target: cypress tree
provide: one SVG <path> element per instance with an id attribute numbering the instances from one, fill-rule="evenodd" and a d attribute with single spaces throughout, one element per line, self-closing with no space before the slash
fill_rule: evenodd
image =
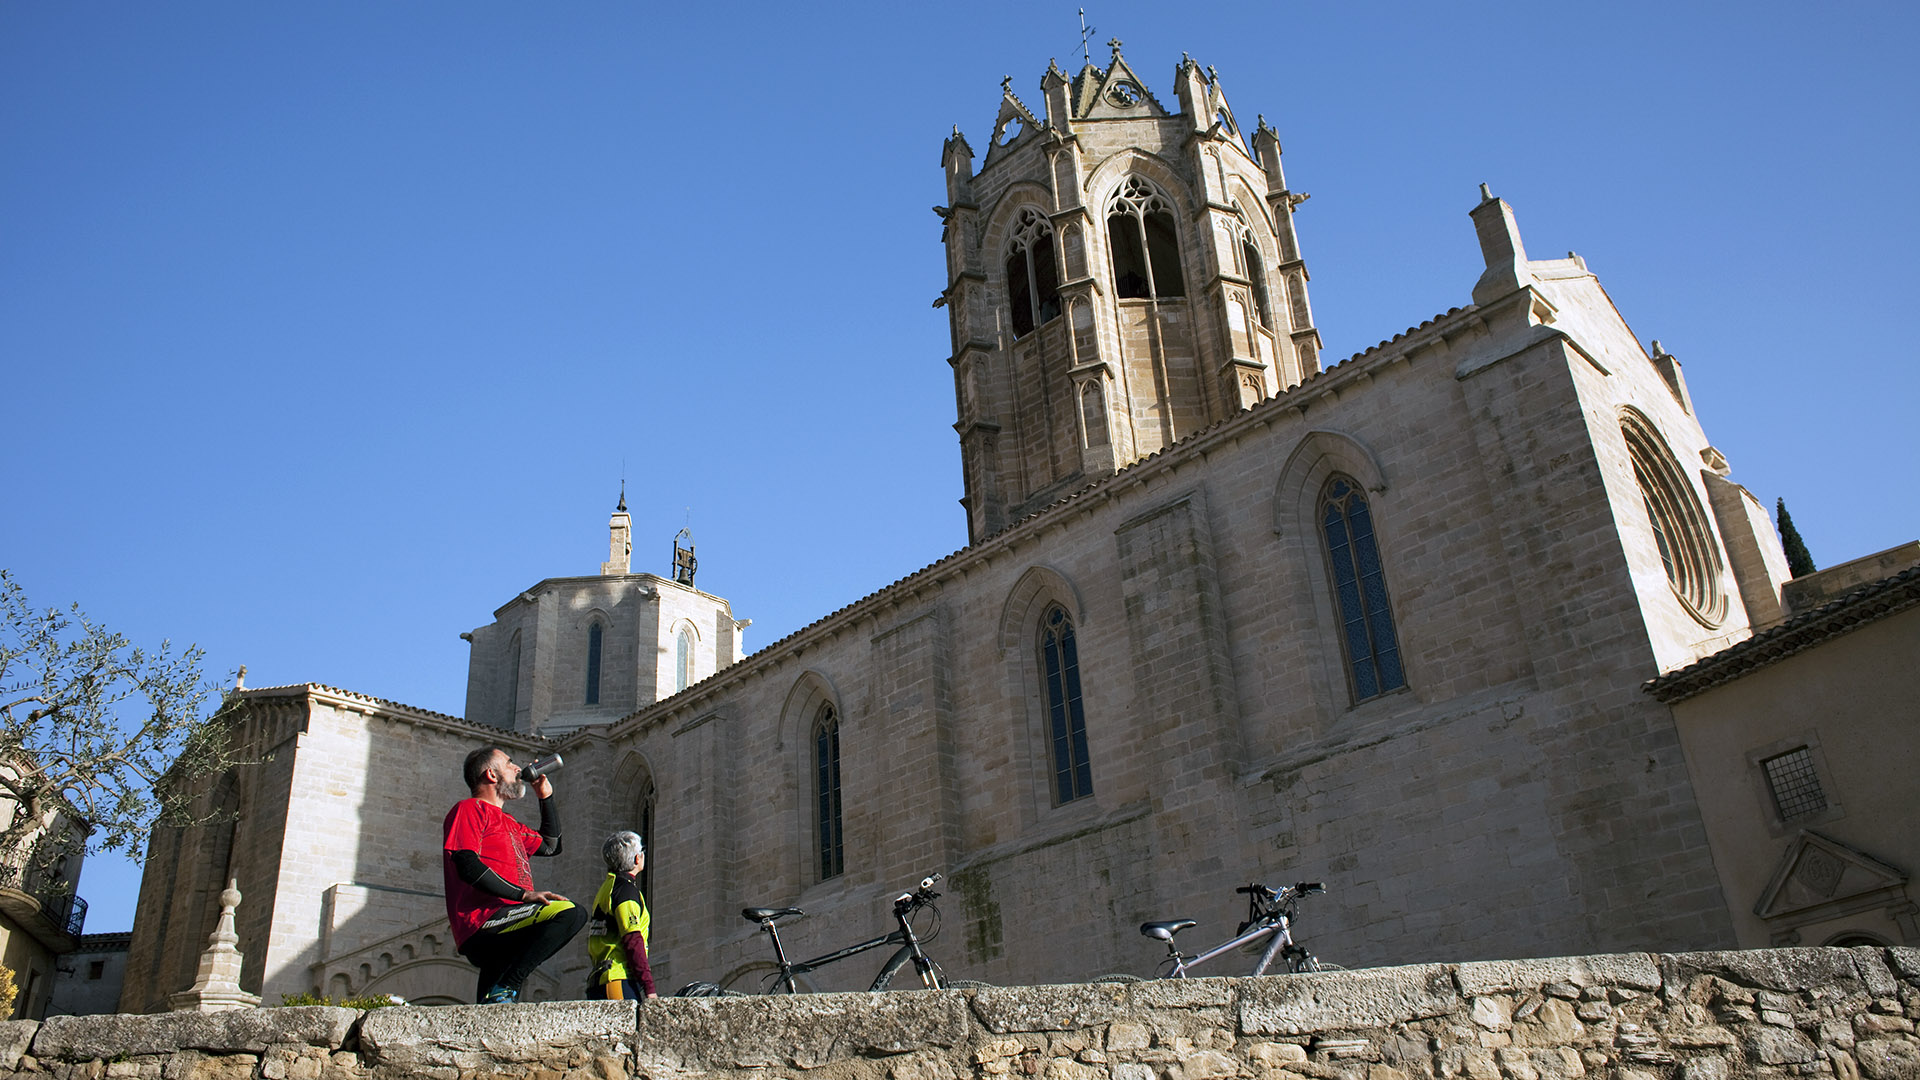
<path id="1" fill-rule="evenodd" d="M 1796 578 L 1814 573 L 1817 568 L 1803 540 L 1796 530 L 1782 498 L 1777 501 L 1778 527 L 1791 575 Z"/>

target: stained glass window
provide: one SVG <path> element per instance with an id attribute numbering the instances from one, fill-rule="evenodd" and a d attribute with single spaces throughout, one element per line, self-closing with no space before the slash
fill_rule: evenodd
<path id="1" fill-rule="evenodd" d="M 1074 628 L 1065 611 L 1056 604 L 1043 615 L 1041 648 L 1043 675 L 1045 680 L 1056 803 L 1063 803 L 1092 794 L 1091 772 Z"/>
<path id="2" fill-rule="evenodd" d="M 1357 484 L 1346 478 L 1337 476 L 1327 485 L 1322 500 L 1322 522 L 1332 582 L 1338 605 L 1351 690 L 1355 703 L 1406 686 L 1381 560 L 1367 503 Z"/>

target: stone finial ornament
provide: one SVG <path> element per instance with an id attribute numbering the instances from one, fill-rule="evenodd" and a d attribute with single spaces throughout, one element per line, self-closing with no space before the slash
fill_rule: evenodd
<path id="1" fill-rule="evenodd" d="M 235 911 L 242 898 L 235 879 L 231 879 L 219 897 L 222 908 L 216 928 L 210 936 L 207 950 L 201 954 L 196 980 L 190 989 L 170 996 L 171 1011 L 217 1012 L 253 1008 L 259 1005 L 261 997 L 242 991 L 239 985 L 243 956 L 237 948 L 238 937 L 235 928 Z"/>

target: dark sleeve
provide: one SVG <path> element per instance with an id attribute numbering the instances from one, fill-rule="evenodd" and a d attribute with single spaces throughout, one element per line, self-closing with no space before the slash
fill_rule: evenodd
<path id="1" fill-rule="evenodd" d="M 510 901 L 521 901 L 525 895 L 525 890 L 506 881 L 497 872 L 485 866 L 476 852 L 469 850 L 457 850 L 450 853 L 456 874 L 460 880 L 473 887 Z"/>
<path id="2" fill-rule="evenodd" d="M 540 818 L 539 832 L 543 842 L 531 853 L 538 856 L 551 856 L 558 855 L 562 848 L 561 829 L 556 798 L 551 797 L 539 800 Z"/>
<path id="3" fill-rule="evenodd" d="M 645 994 L 651 996 L 657 993 L 650 968 L 645 940 L 641 932 L 633 931 L 624 935 L 622 941 L 628 956 L 627 966 L 630 980 L 638 980 Z"/>

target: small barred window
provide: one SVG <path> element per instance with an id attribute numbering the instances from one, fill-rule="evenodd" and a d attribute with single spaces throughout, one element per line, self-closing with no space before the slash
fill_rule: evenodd
<path id="1" fill-rule="evenodd" d="M 1828 804 L 1817 775 L 1809 748 L 1804 746 L 1761 761 L 1761 765 L 1781 821 L 1788 822 L 1815 814 L 1826 809 Z"/>

